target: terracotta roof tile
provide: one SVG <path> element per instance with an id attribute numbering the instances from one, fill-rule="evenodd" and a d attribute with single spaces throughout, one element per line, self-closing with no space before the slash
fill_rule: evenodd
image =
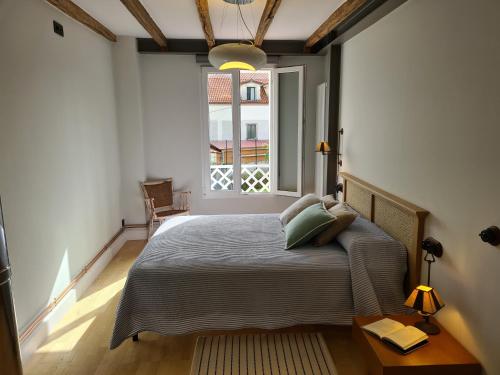
<path id="1" fill-rule="evenodd" d="M 231 104 L 232 100 L 231 74 L 209 74 L 208 79 L 208 96 L 210 104 Z M 244 84 L 252 81 L 261 85 L 261 99 L 254 101 L 243 101 L 247 104 L 268 104 L 269 100 L 267 93 L 264 87 L 269 84 L 269 73 L 260 73 L 242 72 L 240 76 L 240 84 Z"/>

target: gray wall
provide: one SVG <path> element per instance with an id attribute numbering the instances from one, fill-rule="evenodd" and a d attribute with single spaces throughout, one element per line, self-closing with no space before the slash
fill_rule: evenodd
<path id="1" fill-rule="evenodd" d="M 447 305 L 436 316 L 451 333 L 480 359 L 489 374 L 500 374 L 500 326 L 496 323 L 500 312 L 498 289 L 500 282 L 500 248 L 486 245 L 477 237 L 480 230 L 490 225 L 500 226 L 500 176 L 497 169 L 500 159 L 500 73 L 500 25 L 498 21 L 500 2 L 493 0 L 468 1 L 464 0 L 410 0 L 390 14 L 346 43 L 343 48 L 342 68 L 341 125 L 345 129 L 344 170 L 429 210 L 430 214 L 425 235 L 432 235 L 444 244 L 444 256 L 433 265 L 431 284 L 437 288 Z"/>
<path id="2" fill-rule="evenodd" d="M 13 272 L 13 286 L 19 326 L 24 326 L 59 293 L 120 227 L 120 180 L 111 47 L 108 41 L 71 20 L 43 2 L 36 0 L 2 0 L 0 5 L 0 192 L 3 200 L 6 229 Z M 65 38 L 55 35 L 52 30 L 53 18 L 65 26 Z"/>

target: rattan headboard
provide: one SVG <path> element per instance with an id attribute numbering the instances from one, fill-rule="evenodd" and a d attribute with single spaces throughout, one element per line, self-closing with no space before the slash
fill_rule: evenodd
<path id="1" fill-rule="evenodd" d="M 376 224 L 394 238 L 402 242 L 406 247 L 408 251 L 408 272 L 405 287 L 406 292 L 409 293 L 413 288 L 419 284 L 420 280 L 422 256 L 421 245 L 427 211 L 409 202 L 384 191 L 362 180 L 347 173 L 341 172 L 340 175 L 344 179 L 343 190 L 343 200 L 357 211 L 363 216 Z"/>

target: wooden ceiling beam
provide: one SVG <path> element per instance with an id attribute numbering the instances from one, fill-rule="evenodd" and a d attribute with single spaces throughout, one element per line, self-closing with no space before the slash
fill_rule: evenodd
<path id="1" fill-rule="evenodd" d="M 208 5 L 208 0 L 195 0 L 200 20 L 205 37 L 207 43 L 209 48 L 210 49 L 215 46 L 215 40 L 211 22 Z"/>
<path id="2" fill-rule="evenodd" d="M 70 17 L 111 41 L 114 42 L 117 40 L 116 35 L 94 18 L 76 4 L 69 0 L 46 0 L 47 2 L 55 7 Z"/>
<path id="3" fill-rule="evenodd" d="M 267 32 L 281 3 L 281 0 L 267 0 L 265 7 L 263 11 L 257 31 L 254 42 L 257 47 L 261 46 L 264 40 L 265 35 Z"/>
<path id="4" fill-rule="evenodd" d="M 162 50 L 167 50 L 167 40 L 165 36 L 139 0 L 120 0 L 123 4 L 144 28 L 148 32 L 155 42 L 159 45 Z"/>
<path id="5" fill-rule="evenodd" d="M 262 45 L 261 49 L 268 54 L 268 59 L 270 56 L 297 55 L 304 55 L 304 41 L 294 40 L 273 40 L 265 39 Z M 203 55 L 207 55 L 209 51 L 206 40 L 204 39 L 167 39 L 168 45 L 168 52 L 177 53 Z M 137 49 L 139 53 L 161 53 L 167 51 L 162 51 L 153 39 L 149 38 L 137 38 Z M 229 43 L 237 43 L 241 41 L 237 39 L 221 39 L 216 42 L 222 44 Z"/>
<path id="6" fill-rule="evenodd" d="M 309 49 L 334 29 L 347 19 L 355 12 L 367 3 L 368 0 L 346 0 L 340 7 L 336 9 L 322 25 L 318 27 L 314 33 L 308 38 L 305 44 L 305 48 Z"/>

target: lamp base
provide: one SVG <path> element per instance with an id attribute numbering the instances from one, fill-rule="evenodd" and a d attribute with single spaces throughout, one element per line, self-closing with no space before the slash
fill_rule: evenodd
<path id="1" fill-rule="evenodd" d="M 414 326 L 429 335 L 436 335 L 440 333 L 440 328 L 436 325 L 427 321 L 423 320 L 415 323 Z"/>

